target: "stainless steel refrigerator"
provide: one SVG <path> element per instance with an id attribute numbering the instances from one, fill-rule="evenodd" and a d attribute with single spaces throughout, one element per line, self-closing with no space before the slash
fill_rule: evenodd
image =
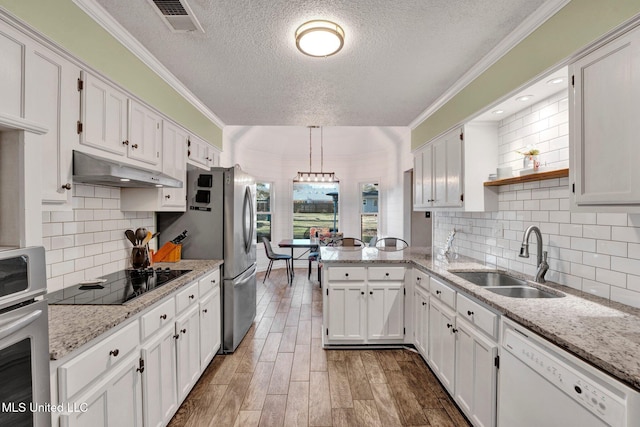
<path id="1" fill-rule="evenodd" d="M 187 173 L 187 209 L 185 213 L 157 213 L 157 220 L 160 247 L 187 229 L 189 235 L 182 243 L 182 259 L 224 259 L 222 274 L 223 279 L 222 294 L 222 351 L 226 353 L 233 352 L 249 329 L 256 315 L 256 188 L 255 179 L 244 172 L 237 165 L 232 168 L 212 168 L 208 171 L 191 167 Z"/>

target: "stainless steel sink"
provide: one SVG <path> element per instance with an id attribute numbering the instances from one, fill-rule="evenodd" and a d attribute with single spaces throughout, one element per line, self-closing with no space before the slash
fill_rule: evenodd
<path id="1" fill-rule="evenodd" d="M 555 294 L 540 289 L 529 286 L 528 282 L 499 271 L 460 271 L 451 273 L 476 285 L 483 287 L 489 291 L 501 295 L 514 298 L 558 298 L 564 296 Z"/>
<path id="2" fill-rule="evenodd" d="M 451 272 L 454 274 L 476 285 L 485 287 L 504 286 L 527 286 L 528 284 L 525 280 L 519 279 L 504 273 L 496 271 L 468 271 L 464 272 Z"/>
<path id="3" fill-rule="evenodd" d="M 509 297 L 516 298 L 558 298 L 562 296 L 556 295 L 536 288 L 525 286 L 520 286 L 518 287 L 487 288 L 487 290 L 497 294 Z"/>

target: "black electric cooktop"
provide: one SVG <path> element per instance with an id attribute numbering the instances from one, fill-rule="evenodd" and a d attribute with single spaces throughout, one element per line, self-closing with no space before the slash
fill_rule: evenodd
<path id="1" fill-rule="evenodd" d="M 131 269 L 115 272 L 94 280 L 82 282 L 81 284 L 66 288 L 46 295 L 49 304 L 68 305 L 121 305 L 143 294 L 168 283 L 191 270 L 176 270 L 156 268 L 149 268 L 145 269 Z"/>

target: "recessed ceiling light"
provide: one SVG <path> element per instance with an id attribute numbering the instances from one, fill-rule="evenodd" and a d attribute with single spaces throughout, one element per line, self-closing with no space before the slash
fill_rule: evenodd
<path id="1" fill-rule="evenodd" d="M 326 57 L 334 54 L 341 50 L 344 44 L 344 30 L 337 24 L 330 21 L 322 20 L 311 20 L 299 26 L 295 33 L 296 46 L 304 54 L 315 57 Z"/>
<path id="2" fill-rule="evenodd" d="M 159 188 L 164 186 L 161 184 L 154 184 L 156 185 L 154 186 Z"/>
<path id="3" fill-rule="evenodd" d="M 123 182 L 128 182 L 131 180 L 126 178 L 121 178 L 120 181 Z"/>
<path id="4" fill-rule="evenodd" d="M 500 109 L 492 111 L 492 115 L 493 114 L 499 115 L 504 113 L 504 110 L 501 110 Z"/>
<path id="5" fill-rule="evenodd" d="M 533 99 L 533 95 L 524 95 L 517 98 L 516 97 L 516 101 L 524 102 L 529 101 L 532 97 Z"/>
<path id="6" fill-rule="evenodd" d="M 552 79 L 548 81 L 547 80 L 547 84 L 549 84 L 553 85 L 562 83 L 566 80 L 562 77 L 557 77 Z"/>

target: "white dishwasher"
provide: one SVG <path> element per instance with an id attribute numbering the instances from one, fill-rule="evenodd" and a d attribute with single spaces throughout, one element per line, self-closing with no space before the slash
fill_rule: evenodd
<path id="1" fill-rule="evenodd" d="M 626 427 L 640 427 L 640 393 L 555 346 L 522 326 L 503 318 L 500 360 L 498 402 L 498 427 L 594 427 L 599 426 Z"/>

